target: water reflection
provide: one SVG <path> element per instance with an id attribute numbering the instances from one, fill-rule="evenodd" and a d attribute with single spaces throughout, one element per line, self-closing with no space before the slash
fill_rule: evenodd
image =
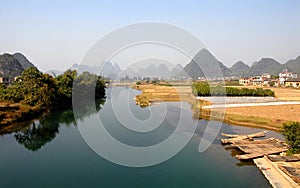
<path id="1" fill-rule="evenodd" d="M 26 130 L 18 132 L 14 135 L 18 143 L 24 145 L 27 149 L 32 151 L 36 151 L 46 144 L 47 143 L 53 140 L 58 132 L 58 127 L 61 125 L 56 121 L 48 117 L 46 117 L 36 122 L 33 122 Z"/>
<path id="2" fill-rule="evenodd" d="M 59 128 L 62 124 L 67 125 L 76 125 L 76 123 L 72 109 L 67 109 L 69 110 L 60 111 L 53 113 L 48 114 L 44 116 L 37 120 L 31 122 L 27 122 L 27 124 L 20 126 L 16 129 L 9 129 L 6 131 L 2 131 L 0 135 L 9 134 L 13 134 L 17 142 L 22 145 L 26 148 L 31 151 L 36 151 L 43 147 L 46 144 L 52 141 L 56 136 L 59 132 Z M 81 117 L 86 117 L 91 115 L 95 112 L 91 109 L 93 109 L 90 104 L 86 104 L 82 106 L 80 113 L 81 113 Z M 95 101 L 96 105 L 96 111 L 98 112 L 101 108 L 105 102 L 105 99 L 100 99 Z"/>

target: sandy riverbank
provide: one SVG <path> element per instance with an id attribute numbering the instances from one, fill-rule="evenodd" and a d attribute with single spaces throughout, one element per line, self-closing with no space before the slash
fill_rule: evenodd
<path id="1" fill-rule="evenodd" d="M 136 96 L 135 101 L 136 99 L 136 103 L 143 107 L 151 105 L 152 103 L 159 102 L 171 102 L 188 101 L 190 98 L 191 91 L 191 87 L 189 86 L 165 86 L 149 84 L 145 84 L 147 85 L 138 85 L 134 86 L 134 88 L 142 91 L 141 95 Z"/>
<path id="2" fill-rule="evenodd" d="M 290 105 L 280 105 L 252 106 L 236 107 L 226 108 L 225 121 L 229 122 L 233 124 L 250 126 L 259 127 L 270 129 L 278 131 L 282 128 L 282 124 L 287 122 L 296 121 L 300 121 L 300 104 L 294 104 Z"/>

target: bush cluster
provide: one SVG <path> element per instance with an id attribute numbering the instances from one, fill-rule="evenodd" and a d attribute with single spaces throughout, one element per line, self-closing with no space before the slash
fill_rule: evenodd
<path id="1" fill-rule="evenodd" d="M 275 95 L 275 93 L 269 89 L 256 88 L 256 89 L 243 88 L 239 89 L 240 88 L 226 87 L 218 86 L 210 87 L 208 83 L 206 82 L 197 82 L 192 84 L 192 93 L 196 96 L 270 96 L 274 97 Z"/>

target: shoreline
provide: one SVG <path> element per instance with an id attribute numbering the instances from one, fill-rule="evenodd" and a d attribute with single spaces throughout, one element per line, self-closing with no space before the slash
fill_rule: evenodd
<path id="1" fill-rule="evenodd" d="M 184 86 L 171 86 L 147 84 L 144 85 L 133 85 L 132 88 L 142 91 L 142 94 L 136 96 L 135 98 L 136 104 L 142 107 L 146 107 L 156 102 L 187 102 L 191 104 L 194 115 L 194 118 L 201 119 L 220 121 L 236 126 L 241 126 L 266 129 L 279 132 L 282 128 L 282 124 L 292 121 L 298 121 L 292 118 L 289 120 L 282 118 L 283 116 L 273 118 L 266 116 L 253 114 L 251 115 L 246 115 L 239 112 L 245 110 L 250 111 L 253 106 L 242 106 L 247 103 L 236 106 L 238 104 L 225 104 L 233 107 L 226 108 L 225 110 L 219 110 L 217 105 L 222 105 L 215 103 L 193 95 L 192 96 L 191 89 L 188 85 Z M 43 114 L 38 108 L 32 107 L 18 103 L 13 104 L 5 103 L 0 103 L 0 127 L 11 127 L 15 123 L 19 123 L 36 119 L 39 116 Z M 300 112 L 300 101 L 293 103 L 289 101 L 288 105 L 281 105 L 284 108 L 294 109 L 294 113 L 298 111 Z M 263 107 L 265 112 L 271 109 L 276 108 L 280 105 L 275 105 L 273 106 Z M 254 108 L 259 108 L 258 106 L 254 105 Z"/>
<path id="2" fill-rule="evenodd" d="M 280 132 L 281 130 L 281 124 L 283 123 L 280 123 L 280 127 L 278 126 L 275 127 L 273 123 L 272 125 L 268 123 L 264 124 L 260 124 L 263 122 L 267 122 L 272 120 L 271 119 L 265 118 L 259 118 L 259 121 L 256 117 L 248 116 L 242 116 L 235 114 L 233 114 L 225 113 L 224 118 L 221 118 L 217 116 L 206 115 L 205 113 L 210 113 L 211 111 L 209 110 L 207 110 L 199 116 L 201 120 L 202 119 L 209 120 L 220 121 L 233 126 L 242 126 L 252 128 L 258 128 Z"/>
<path id="3" fill-rule="evenodd" d="M 241 126 L 245 126 L 249 127 L 260 128 L 276 131 L 278 132 L 281 131 L 282 125 L 283 123 L 287 123 L 293 121 L 300 121 L 300 118 L 297 113 L 300 109 L 300 102 L 281 102 L 277 104 L 273 103 L 259 103 L 251 105 L 247 103 L 243 104 L 214 104 L 207 106 L 199 106 L 200 113 L 199 117 L 209 120 L 210 119 L 220 121 L 234 125 Z"/>
<path id="4" fill-rule="evenodd" d="M 197 97 L 191 94 L 191 89 L 186 86 L 185 88 L 176 86 L 163 86 L 157 85 L 147 84 L 145 85 L 136 85 L 132 88 L 137 89 L 143 92 L 135 98 L 137 105 L 144 107 L 148 106 L 157 101 L 172 102 L 187 102 L 191 104 L 193 113 L 195 118 L 202 119 L 220 121 L 230 124 L 234 126 L 243 126 L 253 128 L 259 128 L 276 131 L 278 132 L 281 131 L 282 125 L 283 123 L 287 123 L 293 121 L 300 121 L 297 118 L 293 117 L 291 119 L 285 118 L 281 118 L 286 116 L 285 112 L 280 114 L 276 117 L 268 116 L 267 112 L 275 109 L 280 108 L 286 109 L 286 113 L 290 113 L 295 114 L 298 108 L 300 113 L 300 101 L 295 101 L 289 100 L 284 102 L 280 100 L 277 101 L 279 105 L 267 102 L 273 105 L 263 105 L 265 104 L 242 106 L 244 105 L 237 106 L 237 104 L 230 104 L 228 108 L 221 110 L 217 108 L 209 107 L 216 105 L 210 101 Z M 254 114 L 259 108 L 263 108 L 261 114 Z M 250 115 L 245 115 L 248 114 L 246 111 L 248 110 Z M 292 111 L 288 111 L 289 108 Z M 251 109 L 253 111 L 250 113 Z M 285 91 L 284 89 L 281 90 Z"/>
<path id="5" fill-rule="evenodd" d="M 1 102 L 0 105 L 0 128 L 2 129 L 7 127 L 11 127 L 13 124 L 17 123 L 21 124 L 23 122 L 30 121 L 35 119 L 40 116 L 45 112 L 38 107 L 34 107 L 27 105 L 26 105 L 19 103 L 12 103 Z"/>

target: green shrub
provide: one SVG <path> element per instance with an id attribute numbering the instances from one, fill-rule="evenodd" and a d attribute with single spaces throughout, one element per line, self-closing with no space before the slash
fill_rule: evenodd
<path id="1" fill-rule="evenodd" d="M 287 143 L 289 144 L 290 148 L 288 152 L 289 154 L 300 153 L 300 122 L 292 122 L 290 123 L 285 123 L 283 124 L 283 128 L 282 132 L 284 136 Z"/>
<path id="2" fill-rule="evenodd" d="M 230 87 L 226 87 L 218 86 L 210 87 L 208 83 L 206 82 L 197 82 L 192 85 L 192 93 L 196 96 L 273 96 L 274 98 L 275 94 L 272 90 L 267 89 L 258 88 L 256 89 L 242 88 L 242 89 Z"/>

